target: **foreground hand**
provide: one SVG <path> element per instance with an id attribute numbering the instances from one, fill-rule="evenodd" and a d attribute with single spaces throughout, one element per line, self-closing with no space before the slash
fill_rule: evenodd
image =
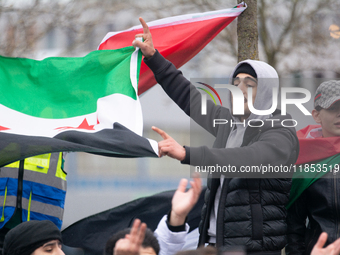
<path id="1" fill-rule="evenodd" d="M 187 216 L 197 202 L 199 198 L 201 192 L 202 184 L 201 178 L 197 175 L 193 177 L 193 181 L 190 181 L 191 187 L 187 192 L 186 188 L 188 181 L 186 178 L 181 180 L 177 189 L 172 199 L 172 207 L 170 215 L 169 224 L 173 226 L 179 226 L 184 224 Z"/>
<path id="2" fill-rule="evenodd" d="M 340 252 L 340 238 L 335 241 L 329 245 L 325 248 L 323 248 L 327 240 L 328 235 L 326 234 L 328 233 L 323 232 L 320 236 L 311 253 L 311 255 L 338 255 Z"/>
<path id="3" fill-rule="evenodd" d="M 115 246 L 114 251 L 114 255 L 139 255 L 139 251 L 144 240 L 146 228 L 147 228 L 146 224 L 141 222 L 139 219 L 135 219 L 129 235 L 128 235 L 123 239 L 118 240 Z"/>
<path id="4" fill-rule="evenodd" d="M 160 135 L 161 135 L 164 140 L 159 142 L 158 143 L 159 153 L 159 157 L 165 156 L 163 155 L 169 156 L 182 162 L 185 158 L 186 154 L 184 147 L 179 144 L 171 137 L 164 131 L 158 128 L 153 126 L 152 129 Z"/>
<path id="5" fill-rule="evenodd" d="M 149 28 L 144 19 L 140 17 L 139 20 L 141 22 L 143 29 L 143 34 L 137 34 L 136 33 L 135 38 L 141 37 L 143 38 L 143 42 L 135 39 L 132 43 L 132 44 L 134 47 L 138 47 L 140 48 L 143 55 L 147 58 L 149 58 L 153 56 L 153 55 L 156 51 L 153 45 L 152 36 L 149 30 Z"/>

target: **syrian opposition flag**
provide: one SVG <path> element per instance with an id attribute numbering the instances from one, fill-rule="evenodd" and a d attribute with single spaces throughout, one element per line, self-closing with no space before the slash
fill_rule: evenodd
<path id="1" fill-rule="evenodd" d="M 163 216 L 170 212 L 171 208 L 171 201 L 175 191 L 166 191 L 147 197 L 143 197 L 97 214 L 85 218 L 71 225 L 62 231 L 63 244 L 70 247 L 82 248 L 85 255 L 102 255 L 107 241 L 111 236 L 119 231 L 132 226 L 133 221 L 137 218 L 148 225 L 147 227 L 154 231 Z M 190 233 L 198 228 L 201 217 L 201 210 L 204 203 L 204 196 L 206 188 L 203 188 L 198 201 L 188 215 L 187 222 L 190 227 Z"/>
<path id="2" fill-rule="evenodd" d="M 76 58 L 63 58 L 53 57 L 39 61 L 30 59 L 18 58 L 0 57 L 0 166 L 30 156 L 49 152 L 68 151 L 84 151 L 108 156 L 127 157 L 157 156 L 157 142 L 142 138 L 142 113 L 137 90 L 138 80 L 142 53 L 131 46 L 116 50 L 94 51 L 84 57 Z"/>
<path id="3" fill-rule="evenodd" d="M 209 12 L 191 14 L 178 16 L 157 20 L 147 23 L 152 35 L 154 46 L 161 54 L 178 68 L 183 65 L 191 59 L 199 52 L 223 29 L 245 10 L 244 4 L 242 2 L 233 8 Z M 124 31 L 115 32 L 111 32 L 106 35 L 98 47 L 99 50 L 112 49 L 117 49 L 123 47 L 130 46 L 136 34 L 143 32 L 142 25 L 138 25 Z M 141 66 L 139 85 L 139 94 L 141 94 L 157 83 L 150 69 L 143 62 Z"/>

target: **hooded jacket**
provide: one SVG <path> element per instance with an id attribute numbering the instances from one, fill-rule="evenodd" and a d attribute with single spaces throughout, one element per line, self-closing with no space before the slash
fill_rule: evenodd
<path id="1" fill-rule="evenodd" d="M 274 166 L 295 164 L 298 153 L 298 142 L 294 128 L 283 127 L 280 122 L 284 119 L 292 119 L 289 115 L 281 116 L 280 111 L 276 110 L 271 118 L 281 121 L 264 121 L 264 126 L 251 128 L 247 126 L 242 133 L 233 135 L 231 125 L 217 125 L 213 127 L 213 119 L 221 119 L 230 120 L 235 119 L 228 108 L 216 105 L 211 101 L 207 100 L 207 115 L 201 115 L 201 95 L 195 87 L 168 61 L 157 52 L 150 58 L 144 60 L 154 74 L 157 81 L 173 101 L 188 115 L 196 122 L 210 133 L 216 137 L 213 148 L 205 146 L 195 147 L 186 147 L 186 158 L 181 162 L 195 166 L 231 165 L 239 169 L 243 166 L 258 166 L 265 164 Z M 285 205 L 288 201 L 291 183 L 289 179 L 228 178 L 222 184 L 216 223 L 216 245 L 229 247 L 242 245 L 246 247 L 248 254 L 255 252 L 262 254 L 280 254 L 280 250 L 285 246 L 287 225 L 285 220 L 286 214 Z M 278 78 L 275 70 L 264 62 L 248 60 L 243 61 L 251 65 L 257 74 L 258 84 L 254 107 L 258 110 L 266 110 L 271 108 L 272 91 L 272 87 L 278 87 Z M 209 226 L 210 214 L 214 204 L 216 192 L 220 186 L 220 173 L 216 173 L 207 181 L 207 190 L 205 194 L 205 204 L 202 210 L 202 219 L 200 225 L 200 244 L 210 242 L 207 233 Z M 241 140 L 239 147 L 232 146 L 228 148 L 227 143 L 229 139 Z M 271 116 L 257 116 L 252 113 L 248 119 L 264 120 Z"/>

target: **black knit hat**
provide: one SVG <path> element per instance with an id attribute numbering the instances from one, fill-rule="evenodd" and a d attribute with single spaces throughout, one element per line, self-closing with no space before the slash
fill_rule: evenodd
<path id="1" fill-rule="evenodd" d="M 242 63 L 242 64 L 238 66 L 238 67 L 235 71 L 233 75 L 233 79 L 234 78 L 240 73 L 245 73 L 251 75 L 252 77 L 257 78 L 257 75 L 255 71 L 252 67 L 252 66 L 247 63 Z"/>
<path id="2" fill-rule="evenodd" d="M 4 241 L 3 251 L 2 255 L 29 255 L 35 251 L 38 248 L 42 246 L 46 243 L 52 240 L 58 240 L 62 241 L 61 235 L 60 231 L 56 225 L 50 221 L 46 220 L 41 221 L 31 220 L 33 221 L 24 222 L 9 231 L 6 235 Z"/>

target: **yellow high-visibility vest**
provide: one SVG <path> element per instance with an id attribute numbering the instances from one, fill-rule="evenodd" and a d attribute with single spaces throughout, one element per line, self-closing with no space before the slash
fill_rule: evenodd
<path id="1" fill-rule="evenodd" d="M 51 153 L 36 156 L 12 163 L 0 169 L 0 229 L 12 218 L 17 208 L 22 210 L 22 221 L 37 220 L 42 220 L 47 219 L 53 221 L 60 229 L 62 224 L 67 182 L 66 181 L 66 172 L 62 169 L 63 161 L 63 157 L 62 153 Z"/>

